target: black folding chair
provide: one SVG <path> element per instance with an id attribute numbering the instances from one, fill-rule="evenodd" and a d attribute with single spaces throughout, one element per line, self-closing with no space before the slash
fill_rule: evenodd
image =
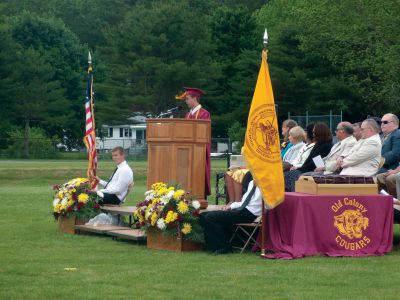
<path id="1" fill-rule="evenodd" d="M 236 228 L 230 240 L 231 244 L 235 239 L 242 244 L 241 246 L 233 245 L 233 248 L 239 249 L 241 254 L 248 246 L 252 246 L 256 245 L 261 248 L 260 244 L 257 241 L 257 234 L 262 224 L 262 216 L 259 216 L 257 219 L 250 223 L 241 223 L 235 224 Z"/>

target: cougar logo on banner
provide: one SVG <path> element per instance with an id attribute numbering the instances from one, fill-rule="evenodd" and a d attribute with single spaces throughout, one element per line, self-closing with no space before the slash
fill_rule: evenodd
<path id="1" fill-rule="evenodd" d="M 363 214 L 368 211 L 365 206 L 355 199 L 344 198 L 343 200 L 339 200 L 331 206 L 332 211 L 339 214 L 334 216 L 334 220 L 333 224 L 337 229 L 339 233 L 335 239 L 336 243 L 342 248 L 349 250 L 358 250 L 363 248 L 369 244 L 371 240 L 365 235 L 364 231 L 368 228 L 370 220 Z"/>
<path id="2" fill-rule="evenodd" d="M 362 238 L 362 230 L 368 228 L 369 219 L 363 216 L 359 210 L 345 210 L 342 214 L 338 216 L 334 216 L 335 221 L 334 222 L 334 226 L 338 229 L 341 234 L 346 236 L 350 239 L 357 238 Z"/>
<path id="3" fill-rule="evenodd" d="M 252 153 L 262 160 L 270 162 L 274 162 L 279 161 L 280 157 L 280 152 L 273 149 L 280 149 L 278 144 L 278 140 L 274 137 L 279 134 L 273 125 L 275 112 L 274 111 L 273 106 L 266 104 L 261 106 L 254 111 L 249 118 L 249 125 L 248 145 Z"/>

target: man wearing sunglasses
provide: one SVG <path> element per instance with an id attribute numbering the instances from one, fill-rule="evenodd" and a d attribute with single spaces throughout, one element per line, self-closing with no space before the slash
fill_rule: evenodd
<path id="1" fill-rule="evenodd" d="M 399 120 L 397 116 L 393 114 L 389 113 L 383 116 L 381 120 L 381 128 L 383 135 L 382 156 L 385 160 L 385 161 L 382 167 L 379 171 L 379 173 L 384 173 L 390 170 L 396 169 L 399 165 L 400 159 L 400 139 Z"/>
<path id="2" fill-rule="evenodd" d="M 385 159 L 385 163 L 380 169 L 377 178 L 379 190 L 384 189 L 388 191 L 393 197 L 397 198 L 397 190 L 396 183 L 400 184 L 399 180 L 400 176 L 400 168 L 399 164 L 400 158 L 400 139 L 399 120 L 396 115 L 388 113 L 383 116 L 381 122 L 381 128 L 383 135 L 382 157 Z"/>

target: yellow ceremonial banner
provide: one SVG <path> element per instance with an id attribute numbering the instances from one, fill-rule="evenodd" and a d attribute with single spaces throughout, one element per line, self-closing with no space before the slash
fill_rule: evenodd
<path id="1" fill-rule="evenodd" d="M 245 140 L 244 155 L 250 169 L 253 175 L 253 178 L 262 193 L 265 204 L 270 208 L 274 208 L 284 201 L 284 184 L 283 171 L 280 150 L 280 144 L 278 126 L 273 93 L 267 61 L 267 52 L 264 50 L 262 54 L 262 61 L 249 113 Z"/>

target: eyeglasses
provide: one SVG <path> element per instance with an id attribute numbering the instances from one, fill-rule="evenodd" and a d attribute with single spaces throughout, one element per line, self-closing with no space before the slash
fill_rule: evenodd
<path id="1" fill-rule="evenodd" d="M 394 121 L 388 121 L 384 120 L 386 121 L 381 121 L 381 124 L 385 124 L 386 125 Z"/>
<path id="2" fill-rule="evenodd" d="M 335 132 L 341 131 L 339 130 L 344 130 L 341 128 L 337 128 L 336 127 Z"/>

